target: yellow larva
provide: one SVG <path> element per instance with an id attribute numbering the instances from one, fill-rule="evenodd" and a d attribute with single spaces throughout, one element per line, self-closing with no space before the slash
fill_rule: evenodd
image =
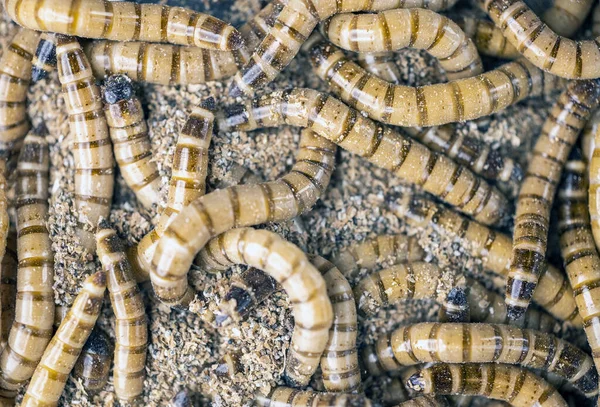
<path id="1" fill-rule="evenodd" d="M 523 314 L 530 302 L 540 276 L 546 268 L 546 250 L 551 207 L 563 167 L 569 153 L 584 125 L 600 102 L 600 81 L 579 81 L 570 84 L 557 101 L 544 124 L 539 138 L 537 139 L 519 195 L 516 208 L 511 267 L 507 277 L 506 298 L 509 319 L 517 319 Z"/>
<path id="2" fill-rule="evenodd" d="M 397 407 L 448 407 L 451 405 L 445 397 L 439 396 L 432 396 L 428 395 L 426 396 L 422 396 L 416 397 L 410 400 L 405 401 L 397 405 Z"/>
<path id="3" fill-rule="evenodd" d="M 56 44 L 57 38 L 55 33 L 44 32 L 40 34 L 40 38 L 32 63 L 32 81 L 36 82 L 48 76 L 48 74 L 56 68 L 57 61 L 56 54 Z"/>
<path id="4" fill-rule="evenodd" d="M 592 145 L 588 148 L 589 152 L 585 156 L 590 158 L 589 163 L 589 190 L 588 194 L 589 200 L 589 212 L 591 220 L 591 226 L 594 239 L 597 248 L 600 248 L 600 124 L 600 109 L 598 109 L 589 121 L 590 129 L 586 129 L 586 133 L 592 136 L 587 138 L 593 141 L 585 143 L 585 139 L 582 141 L 583 145 Z"/>
<path id="5" fill-rule="evenodd" d="M 539 15 L 542 21 L 559 35 L 567 37 L 572 37 L 582 25 L 595 1 L 591 0 L 545 0 L 538 2 L 531 2 L 531 6 L 534 12 Z"/>
<path id="6" fill-rule="evenodd" d="M 398 126 L 413 127 L 425 127 L 470 120 L 489 115 L 505 108 L 530 96 L 542 94 L 545 89 L 555 89 L 562 81 L 558 78 L 544 73 L 526 61 L 519 60 L 507 63 L 491 71 L 475 76 L 446 83 L 414 87 L 389 83 L 370 74 L 349 59 L 336 46 L 320 44 L 311 49 L 311 61 L 318 76 L 329 83 L 333 92 L 353 107 L 378 121 Z"/>
<path id="7" fill-rule="evenodd" d="M 15 22 L 27 28 L 38 31 L 48 31 L 68 35 L 91 38 L 101 38 L 119 41 L 166 42 L 174 44 L 191 45 L 203 48 L 223 50 L 234 50 L 243 45 L 242 37 L 233 27 L 209 15 L 192 11 L 187 8 L 163 6 L 155 4 L 141 4 L 133 2 L 113 2 L 101 0 L 84 0 L 66 3 L 61 0 L 4 0 L 4 9 Z"/>
<path id="8" fill-rule="evenodd" d="M 407 384 L 411 389 L 420 393 L 442 395 L 477 395 L 509 402 L 513 407 L 567 407 L 568 405 L 556 389 L 541 378 L 525 369 L 510 365 L 493 363 L 485 364 L 448 364 L 442 363 L 429 367 L 425 367 L 408 379 Z"/>
<path id="9" fill-rule="evenodd" d="M 488 20 L 470 17 L 459 17 L 456 22 L 468 37 L 472 38 L 480 54 L 495 57 L 506 59 L 517 59 L 520 55 L 516 48 L 506 39 L 500 29 L 496 27 L 494 23 Z"/>
<path id="10" fill-rule="evenodd" d="M 102 102 L 101 92 L 95 81 L 88 61 L 76 38 L 59 35 L 57 39 L 57 62 L 59 77 L 62 87 L 73 141 L 72 146 L 75 164 L 75 204 L 78 220 L 77 232 L 82 244 L 88 251 L 93 253 L 95 249 L 94 231 L 100 218 L 108 217 L 113 194 L 114 176 L 114 162 L 112 148 Z"/>
<path id="11" fill-rule="evenodd" d="M 98 226 L 97 239 L 97 253 L 106 275 L 107 285 L 116 321 L 115 325 L 114 380 L 115 393 L 121 402 L 134 402 L 142 394 L 145 375 L 145 367 L 148 338 L 148 328 L 144 302 L 138 286 L 135 280 L 122 242 L 104 219 Z"/>
<path id="12" fill-rule="evenodd" d="M 307 407 L 311 406 L 328 407 L 371 407 L 371 402 L 364 395 L 337 393 L 322 393 L 311 391 L 304 391 L 287 387 L 277 387 L 267 396 L 258 396 L 256 400 L 257 405 L 263 407 Z"/>
<path id="13" fill-rule="evenodd" d="M 483 67 L 479 54 L 473 42 L 462 30 L 458 25 L 448 18 L 430 10 L 416 9 L 397 9 L 385 11 L 375 14 L 357 14 L 349 13 L 336 15 L 326 22 L 324 28 L 325 34 L 333 44 L 344 49 L 357 52 L 371 52 L 394 51 L 406 48 L 424 49 L 439 61 L 449 80 L 466 78 L 482 73 Z"/>
<path id="14" fill-rule="evenodd" d="M 391 171 L 405 182 L 417 185 L 478 220 L 487 224 L 496 224 L 504 221 L 508 207 L 507 199 L 496 189 L 464 167 L 391 129 L 376 123 L 329 95 L 310 89 L 297 88 L 290 90 L 273 92 L 264 97 L 226 107 L 226 117 L 219 123 L 222 130 L 252 130 L 263 127 L 274 127 L 284 124 L 308 128 L 325 138 L 383 168 Z"/>
<path id="15" fill-rule="evenodd" d="M 403 202 L 393 201 L 389 203 L 393 212 L 408 223 L 411 227 L 425 229 L 429 227 L 443 235 L 459 239 L 461 245 L 471 256 L 481 259 L 483 268 L 503 277 L 508 276 L 511 257 L 512 244 L 509 236 L 503 233 L 494 231 L 483 225 L 472 221 L 463 216 L 427 199 L 419 198 Z M 579 316 L 572 289 L 562 273 L 557 269 L 549 264 L 545 273 L 541 274 L 538 285 L 533 295 L 534 301 L 557 319 L 567 321 L 578 327 L 582 327 L 582 322 Z"/>
<path id="16" fill-rule="evenodd" d="M 116 160 L 126 184 L 133 190 L 137 198 L 144 207 L 149 208 L 159 202 L 161 182 L 156 163 L 152 160 L 151 147 L 147 126 L 141 104 L 135 93 L 130 79 L 123 75 L 117 75 L 107 79 L 104 86 L 103 94 L 106 105 L 104 109 Z"/>
<path id="17" fill-rule="evenodd" d="M 583 155 L 587 162 L 591 168 L 593 161 L 593 153 L 595 149 L 595 136 L 600 126 L 600 109 L 596 109 L 593 113 L 590 118 L 586 123 L 581 135 L 581 147 Z"/>
<path id="18" fill-rule="evenodd" d="M 391 52 L 362 52 L 357 55 L 358 64 L 370 73 L 380 78 L 385 81 L 396 84 L 399 84 L 401 80 L 401 73 L 398 66 L 395 61 L 395 53 Z"/>
<path id="19" fill-rule="evenodd" d="M 21 405 L 25 407 L 44 406 L 52 407 L 57 405 L 69 375 L 75 364 L 83 347 L 94 327 L 102 307 L 106 285 L 106 277 L 104 271 L 98 271 L 86 279 L 70 310 L 51 340 L 34 372 Z"/>
<path id="20" fill-rule="evenodd" d="M 0 356 L 0 395 L 7 397 L 14 397 L 20 388 L 31 376 L 52 336 L 54 316 L 54 260 L 49 233 L 46 225 L 48 210 L 49 155 L 47 143 L 43 137 L 30 133 L 25 139 L 17 167 L 17 236 L 18 266 L 15 317 L 10 333 L 8 343 Z"/>
<path id="21" fill-rule="evenodd" d="M 95 328 L 90 335 L 81 352 L 73 369 L 73 376 L 80 381 L 87 392 L 96 392 L 102 390 L 107 382 L 113 353 L 114 349 L 110 339 L 101 329 Z"/>
<path id="22" fill-rule="evenodd" d="M 0 264 L 0 350 L 4 348 L 8 342 L 10 329 L 14 321 L 15 315 L 17 272 L 18 259 L 17 254 L 17 237 L 15 232 L 11 231 L 8 235 L 6 249 Z"/>

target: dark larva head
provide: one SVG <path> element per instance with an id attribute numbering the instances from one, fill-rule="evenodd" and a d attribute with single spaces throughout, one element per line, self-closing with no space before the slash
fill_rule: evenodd
<path id="1" fill-rule="evenodd" d="M 83 352 L 97 355 L 108 356 L 112 354 L 112 345 L 109 338 L 101 329 L 95 328 L 90 335 L 83 348 Z"/>
<path id="2" fill-rule="evenodd" d="M 114 104 L 118 102 L 123 100 L 127 100 L 131 99 L 134 95 L 134 91 L 131 79 L 125 75 L 113 75 L 108 78 L 105 83 L 103 91 L 103 95 L 106 103 L 110 104 Z"/>
<path id="3" fill-rule="evenodd" d="M 407 379 L 406 386 L 410 389 L 417 392 L 423 392 L 425 389 L 425 382 L 423 377 L 421 373 L 415 373 Z"/>
<path id="4" fill-rule="evenodd" d="M 236 50 L 244 46 L 244 42 L 243 38 L 239 32 L 237 31 L 233 31 L 229 36 L 227 39 L 227 49 L 232 50 Z"/>
<path id="5" fill-rule="evenodd" d="M 464 288 L 454 287 L 448 294 L 446 300 L 449 303 L 458 307 L 464 307 L 468 305 L 467 296 Z"/>

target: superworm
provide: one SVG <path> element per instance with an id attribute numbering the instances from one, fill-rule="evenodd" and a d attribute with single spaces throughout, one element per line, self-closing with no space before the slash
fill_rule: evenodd
<path id="1" fill-rule="evenodd" d="M 310 89 L 297 88 L 291 90 L 274 92 L 263 98 L 257 98 L 241 104 L 234 104 L 226 107 L 226 118 L 219 123 L 223 129 L 248 131 L 263 127 L 273 127 L 284 124 L 309 128 L 321 136 L 337 144 L 341 147 L 366 159 L 377 166 L 391 171 L 403 181 L 417 185 L 478 220 L 487 224 L 503 223 L 508 205 L 506 198 L 496 189 L 464 167 L 391 129 L 376 123 L 329 95 Z"/>
<path id="2" fill-rule="evenodd" d="M 31 132 L 26 136 L 17 166 L 17 239 L 18 262 L 15 319 L 10 331 L 8 343 L 0 356 L 0 395 L 7 397 L 14 397 L 20 388 L 31 376 L 52 336 L 54 316 L 54 257 L 48 229 L 46 225 L 48 210 L 49 156 L 48 145 L 45 139 Z"/>
<path id="3" fill-rule="evenodd" d="M 321 356 L 326 346 L 333 320 L 332 303 L 328 296 L 326 282 L 317 268 L 311 264 L 304 252 L 272 232 L 246 228 L 231 230 L 220 235 L 218 239 L 214 239 L 201 254 L 202 263 L 213 268 L 221 268 L 236 264 L 243 264 L 260 269 L 269 274 L 282 285 L 294 307 L 295 326 L 285 368 L 286 380 L 295 387 L 306 386 L 317 367 Z M 332 370 L 335 364 L 331 363 Z"/>
<path id="4" fill-rule="evenodd" d="M 40 0 L 4 0 L 4 8 L 11 18 L 20 25 L 33 30 L 53 32 L 66 35 L 90 38 L 100 38 L 119 41 L 164 42 L 225 51 L 237 49 L 244 44 L 239 32 L 230 25 L 209 15 L 183 8 L 130 2 L 110 2 L 102 0 L 85 0 L 69 3 L 65 3 L 59 0 L 48 1 Z"/>
<path id="5" fill-rule="evenodd" d="M 591 166 L 593 158 L 593 153 L 595 149 L 595 134 L 597 133 L 600 126 L 600 109 L 596 109 L 592 114 L 590 118 L 586 123 L 581 135 L 581 147 L 583 155 L 587 162 Z"/>
<path id="6" fill-rule="evenodd" d="M 397 405 L 397 407 L 450 407 L 451 405 L 446 398 L 439 396 L 435 396 L 427 395 L 425 396 L 420 396 L 410 400 L 405 401 Z"/>
<path id="7" fill-rule="evenodd" d="M 591 357 L 573 345 L 548 333 L 525 329 L 509 325 L 474 323 L 419 323 L 402 327 L 380 336 L 374 346 L 364 348 L 361 356 L 369 373 L 377 375 L 384 371 L 396 371 L 399 367 L 431 362 L 456 363 L 503 363 L 514 364 L 548 371 L 566 379 L 577 389 L 588 397 L 592 397 L 598 394 L 598 376 Z"/>
<path id="8" fill-rule="evenodd" d="M 34 372 L 21 405 L 25 407 L 44 406 L 56 406 L 61 395 L 69 375 L 75 364 L 83 347 L 94 327 L 102 307 L 106 286 L 106 274 L 102 271 L 97 271 L 86 279 L 70 310 L 51 340 Z"/>
<path id="9" fill-rule="evenodd" d="M 600 80 L 598 81 L 580 81 L 571 83 L 558 99 L 543 126 L 539 137 L 536 142 L 518 198 L 515 219 L 511 265 L 506 284 L 506 299 L 509 319 L 517 319 L 523 314 L 530 302 L 538 280 L 546 267 L 546 250 L 551 207 L 564 163 L 579 134 L 593 111 L 600 104 Z"/>
<path id="10" fill-rule="evenodd" d="M 125 182 L 134 192 L 137 198 L 144 207 L 148 208 L 157 203 L 160 198 L 161 181 L 156 163 L 152 160 L 151 145 L 148 133 L 148 129 L 140 101 L 135 94 L 131 81 L 126 75 L 110 76 L 105 83 L 103 91 L 103 96 L 106 103 L 104 109 L 111 139 L 115 158 Z"/>
<path id="11" fill-rule="evenodd" d="M 470 307 L 467 295 L 464 288 L 456 287 L 450 290 L 441 304 L 438 317 L 439 322 L 443 323 L 448 322 L 458 323 L 463 322 L 470 322 L 471 320 Z"/>
<path id="12" fill-rule="evenodd" d="M 595 0 L 535 0 L 528 3 L 528 4 L 547 26 L 559 35 L 567 37 L 571 37 L 581 27 L 589 12 Z"/>
<path id="13" fill-rule="evenodd" d="M 57 39 L 57 60 L 59 79 L 62 86 L 71 132 L 73 138 L 72 147 L 75 164 L 75 207 L 78 219 L 77 233 L 83 246 L 90 252 L 94 253 L 95 247 L 94 231 L 100 218 L 108 217 L 113 194 L 114 176 L 114 160 L 110 138 L 103 107 L 101 92 L 95 81 L 88 61 L 76 38 L 59 35 Z"/>
<path id="14" fill-rule="evenodd" d="M 395 61 L 396 54 L 392 52 L 362 52 L 357 54 L 357 58 L 358 64 L 370 73 L 390 83 L 399 84 L 401 80 L 401 73 L 399 68 Z"/>
<path id="15" fill-rule="evenodd" d="M 32 59 L 39 39 L 39 33 L 26 29 L 20 29 L 9 44 L 4 50 L 0 62 L 0 158 L 7 161 L 11 158 L 11 154 L 19 150 L 23 140 L 30 128 L 30 124 L 27 117 L 26 104 L 27 92 L 31 78 Z"/>
<path id="16" fill-rule="evenodd" d="M 521 54 L 537 67 L 555 75 L 569 79 L 592 79 L 600 77 L 600 49 L 597 43 L 598 39 L 577 41 L 558 35 L 551 29 L 521 0 L 479 0 L 490 17 L 508 40 Z"/>
<path id="17" fill-rule="evenodd" d="M 512 60 L 517 58 L 521 55 L 517 50 L 504 36 L 501 30 L 496 27 L 494 23 L 488 20 L 470 17 L 461 17 L 455 20 L 456 24 L 462 29 L 467 36 L 473 40 L 479 53 L 483 55 Z"/>
<path id="18" fill-rule="evenodd" d="M 6 249 L 3 257 L 0 263 L 0 305 L 1 309 L 0 322 L 0 349 L 4 349 L 8 341 L 10 329 L 14 321 L 15 315 L 17 276 L 17 267 L 18 263 L 17 250 L 17 237 L 15 231 L 8 232 Z"/>
<path id="19" fill-rule="evenodd" d="M 424 49 L 438 60 L 448 79 L 452 80 L 469 77 L 480 74 L 484 69 L 478 52 L 472 40 L 466 36 L 460 27 L 447 17 L 430 10 L 418 9 L 396 9 L 376 13 L 360 14 L 348 13 L 336 15 L 326 22 L 324 29 L 325 34 L 334 45 L 347 50 L 357 52 L 372 52 L 395 51 L 406 48 Z M 413 23 L 418 20 L 418 25 Z"/>
<path id="20" fill-rule="evenodd" d="M 371 407 L 371 402 L 363 395 L 355 394 L 333 393 L 322 393 L 311 391 L 304 391 L 287 387 L 277 387 L 267 396 L 258 396 L 256 400 L 256 405 L 264 407 L 312 407 L 316 406 L 323 407 Z"/>
<path id="21" fill-rule="evenodd" d="M 193 201 L 189 206 L 185 207 L 164 232 L 157 245 L 150 274 L 156 295 L 165 303 L 187 305 L 194 295 L 187 285 L 187 274 L 196 254 L 211 239 L 229 229 L 291 219 L 311 209 L 328 185 L 335 163 L 336 145 L 310 131 L 303 131 L 295 164 L 288 174 L 275 181 L 254 185 L 242 185 L 214 191 Z"/>
<path id="22" fill-rule="evenodd" d="M 107 383 L 111 361 L 114 350 L 110 339 L 100 328 L 95 328 L 90 335 L 85 344 L 73 369 L 73 376 L 81 381 L 84 388 L 89 392 L 96 392 L 102 390 Z"/>
<path id="23" fill-rule="evenodd" d="M 101 220 L 96 237 L 97 241 L 97 254 L 106 274 L 107 286 L 116 320 L 115 325 L 114 378 L 115 393 L 121 402 L 133 403 L 142 393 L 145 376 L 145 366 L 148 341 L 148 326 L 144 303 L 140 290 L 135 280 L 122 242 L 105 220 Z"/>
<path id="24" fill-rule="evenodd" d="M 598 109 L 587 123 L 592 127 L 586 130 L 587 134 L 592 134 L 592 143 L 586 143 L 584 138 L 582 142 L 583 146 L 591 144 L 591 153 L 585 155 L 590 158 L 589 165 L 589 190 L 588 194 L 589 202 L 589 212 L 591 220 L 591 226 L 594 239 L 597 248 L 600 248 L 600 124 L 600 109 Z"/>
<path id="25" fill-rule="evenodd" d="M 442 235 L 458 239 L 461 243 L 461 247 L 472 256 L 481 260 L 483 268 L 505 278 L 508 274 L 510 265 L 512 245 L 510 237 L 503 233 L 494 231 L 483 225 L 468 219 L 427 199 L 410 199 L 405 203 L 400 203 L 394 200 L 390 204 L 392 211 L 414 228 L 431 228 Z M 541 275 L 536 289 L 533 294 L 533 300 L 550 314 L 559 320 L 570 321 L 575 327 L 582 327 L 582 322 L 578 312 L 572 289 L 562 273 L 556 268 L 549 264 L 547 270 Z"/>
<path id="26" fill-rule="evenodd" d="M 568 405 L 556 389 L 541 378 L 526 369 L 504 364 L 489 363 L 485 364 L 448 364 L 442 363 L 429 367 L 425 367 L 408 379 L 407 384 L 411 389 L 420 393 L 443 395 L 478 395 L 509 402 L 513 407 L 567 407 Z"/>
<path id="27" fill-rule="evenodd" d="M 40 34 L 39 42 L 33 59 L 32 68 L 32 81 L 36 82 L 46 77 L 55 69 L 57 64 L 56 47 L 57 38 L 55 33 L 45 32 Z"/>
<path id="28" fill-rule="evenodd" d="M 563 81 L 542 72 L 526 61 L 519 60 L 507 63 L 493 70 L 473 77 L 456 80 L 446 83 L 414 87 L 390 83 L 370 74 L 343 54 L 340 49 L 331 44 L 321 44 L 311 48 L 311 61 L 318 77 L 328 82 L 333 93 L 351 106 L 380 122 L 397 126 L 414 127 L 425 127 L 466 121 L 489 115 L 499 111 L 530 96 L 540 95 L 547 89 L 555 89 Z"/>

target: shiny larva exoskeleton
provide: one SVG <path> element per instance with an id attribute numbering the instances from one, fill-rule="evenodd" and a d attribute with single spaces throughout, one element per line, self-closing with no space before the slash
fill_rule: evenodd
<path id="1" fill-rule="evenodd" d="M 70 310 L 49 343 L 30 381 L 25 395 L 20 406 L 28 407 L 41 406 L 57 406 L 69 375 L 75 364 L 86 342 L 94 327 L 101 310 L 106 289 L 106 276 L 104 271 L 98 271 L 86 279 Z"/>
<path id="2" fill-rule="evenodd" d="M 9 338 L 9 333 L 15 317 L 16 292 L 17 288 L 17 267 L 18 263 L 17 248 L 17 237 L 16 232 L 12 231 L 8 233 L 6 248 L 0 264 L 0 350 L 6 346 Z"/>
<path id="3" fill-rule="evenodd" d="M 83 0 L 66 4 L 58 0 L 47 1 L 41 0 L 3 0 L 4 8 L 11 18 L 20 25 L 33 30 L 54 32 L 66 35 L 90 38 L 100 38 L 119 41 L 167 42 L 174 44 L 191 45 L 203 48 L 222 50 L 235 50 L 244 44 L 241 35 L 230 25 L 209 15 L 192 11 L 187 8 L 163 6 L 155 4 L 142 4 L 131 2 L 113 2 L 101 0 Z"/>
<path id="4" fill-rule="evenodd" d="M 105 82 L 103 93 L 106 104 L 104 109 L 111 139 L 115 158 L 125 182 L 134 192 L 137 198 L 144 207 L 148 208 L 157 203 L 160 198 L 161 181 L 156 163 L 152 158 L 151 145 L 141 103 L 136 96 L 130 79 L 123 75 L 110 76 Z"/>
<path id="5" fill-rule="evenodd" d="M 581 137 L 581 147 L 584 157 L 592 169 L 593 163 L 593 153 L 595 149 L 595 136 L 599 129 L 600 125 L 600 109 L 596 109 L 590 118 L 587 122 L 582 132 Z"/>
<path id="6" fill-rule="evenodd" d="M 380 78 L 385 81 L 396 84 L 401 83 L 401 73 L 399 68 L 395 61 L 396 54 L 393 52 L 362 52 L 356 55 L 358 64 L 370 73 Z"/>
<path id="7" fill-rule="evenodd" d="M 589 191 L 588 195 L 589 199 L 589 212 L 591 220 L 591 226 L 594 239 L 597 248 L 600 248 L 600 124 L 600 109 L 597 109 L 588 122 L 586 127 L 582 136 L 582 145 L 584 149 L 586 158 L 589 158 Z"/>
<path id="8" fill-rule="evenodd" d="M 33 59 L 32 68 L 32 81 L 36 82 L 46 77 L 55 69 L 57 64 L 56 47 L 56 43 L 57 41 L 55 33 L 45 32 L 40 34 L 40 39 Z"/>
<path id="9" fill-rule="evenodd" d="M 371 407 L 371 401 L 363 395 L 355 394 L 333 393 L 322 393 L 311 391 L 304 391 L 287 387 L 277 387 L 267 396 L 258 396 L 256 400 L 257 405 L 263 407 L 310 407 L 314 406 L 325 407 Z"/>
<path id="10" fill-rule="evenodd" d="M 456 23 L 461 27 L 465 34 L 473 40 L 480 54 L 505 59 L 517 59 L 520 55 L 516 48 L 506 39 L 500 29 L 496 27 L 494 23 L 488 20 L 471 17 L 461 17 L 456 19 Z"/>
<path id="11" fill-rule="evenodd" d="M 567 37 L 572 37 L 582 25 L 589 13 L 595 0 L 542 0 L 540 1 L 532 1 L 528 2 L 533 11 L 538 15 L 545 24 L 559 35 Z"/>
<path id="12" fill-rule="evenodd" d="M 445 397 L 439 396 L 434 396 L 429 395 L 423 396 L 416 397 L 410 400 L 405 401 L 397 405 L 397 407 L 450 407 L 451 405 Z"/>
<path id="13" fill-rule="evenodd" d="M 10 227 L 9 207 L 8 186 L 5 174 L 5 169 L 6 161 L 0 158 L 0 259 L 3 258 L 7 247 L 7 243 Z"/>
<path id="14" fill-rule="evenodd" d="M 114 347 L 110 339 L 101 329 L 95 328 L 90 335 L 81 352 L 73 369 L 73 376 L 77 379 L 81 380 L 83 387 L 89 392 L 96 392 L 102 390 L 108 381 L 109 370 L 113 357 Z"/>

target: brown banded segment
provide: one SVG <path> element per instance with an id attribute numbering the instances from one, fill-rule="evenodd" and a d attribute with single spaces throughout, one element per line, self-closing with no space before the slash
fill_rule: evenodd
<path id="1" fill-rule="evenodd" d="M 96 392 L 102 390 L 106 384 L 108 380 L 109 371 L 114 347 L 109 337 L 99 328 L 95 328 L 92 332 L 85 344 L 78 358 L 73 370 L 73 376 L 80 381 L 87 392 Z"/>
<path id="2" fill-rule="evenodd" d="M 80 353 L 92 330 L 101 311 L 106 287 L 106 274 L 102 271 L 98 271 L 86 279 L 70 310 L 54 335 L 35 370 L 21 404 L 23 406 L 57 406 L 69 375 L 75 365 Z"/>
<path id="3" fill-rule="evenodd" d="M 53 71 L 56 69 L 57 60 L 56 55 L 56 34 L 47 32 L 42 32 L 40 37 L 32 64 L 32 81 L 36 82 L 48 76 Z"/>
<path id="4" fill-rule="evenodd" d="M 399 84 L 401 80 L 401 73 L 399 68 L 395 61 L 395 53 L 391 52 L 362 52 L 357 55 L 358 64 L 368 72 L 390 83 Z"/>
<path id="5" fill-rule="evenodd" d="M 456 402 L 452 404 L 448 402 L 447 398 L 440 396 L 425 395 L 427 396 L 421 396 L 415 397 L 410 400 L 404 401 L 397 405 L 397 407 L 449 407 L 452 405 L 456 406 Z"/>
<path id="6" fill-rule="evenodd" d="M 589 190 L 588 194 L 589 202 L 589 211 L 592 231 L 596 247 L 600 249 L 600 125 L 600 109 L 597 109 L 589 120 L 582 137 L 582 143 L 586 158 L 588 158 L 589 168 Z"/>
<path id="7" fill-rule="evenodd" d="M 467 293 L 475 285 L 471 283 L 468 289 L 461 287 L 455 287 L 450 290 L 445 298 L 442 302 L 438 314 L 438 318 L 439 322 L 471 322 L 471 315 L 469 299 Z M 480 287 L 482 286 L 478 283 L 474 283 Z M 465 346 L 465 350 L 469 347 Z M 468 359 L 468 357 L 464 357 L 464 359 Z M 479 304 L 480 307 L 483 304 Z"/>
<path id="8" fill-rule="evenodd" d="M 320 407 L 339 407 L 343 406 L 352 407 L 371 407 L 371 401 L 363 395 L 359 394 L 331 393 L 323 393 L 312 391 L 303 391 L 288 387 L 277 387 L 267 396 L 258 395 L 255 401 L 257 406 L 268 407 L 303 407 L 317 405 Z"/>
<path id="9" fill-rule="evenodd" d="M 559 35 L 567 37 L 572 37 L 579 29 L 582 25 L 590 11 L 595 0 L 555 0 L 551 2 L 551 6 L 544 10 L 534 10 L 540 17 L 542 21 Z M 532 6 L 536 6 L 535 2 Z"/>
<path id="10" fill-rule="evenodd" d="M 0 264 L 0 349 L 4 349 L 8 342 L 10 329 L 14 321 L 15 316 L 17 276 L 17 266 L 18 262 L 17 251 L 17 239 L 15 231 L 9 231 L 7 238 L 6 248 Z"/>
<path id="11" fill-rule="evenodd" d="M 466 17 L 462 16 L 454 21 L 464 31 L 465 35 L 473 40 L 477 49 L 480 54 L 505 59 L 517 59 L 520 55 L 516 48 L 510 43 L 507 40 L 500 29 L 496 27 L 494 23 L 490 21 L 471 17 Z"/>

